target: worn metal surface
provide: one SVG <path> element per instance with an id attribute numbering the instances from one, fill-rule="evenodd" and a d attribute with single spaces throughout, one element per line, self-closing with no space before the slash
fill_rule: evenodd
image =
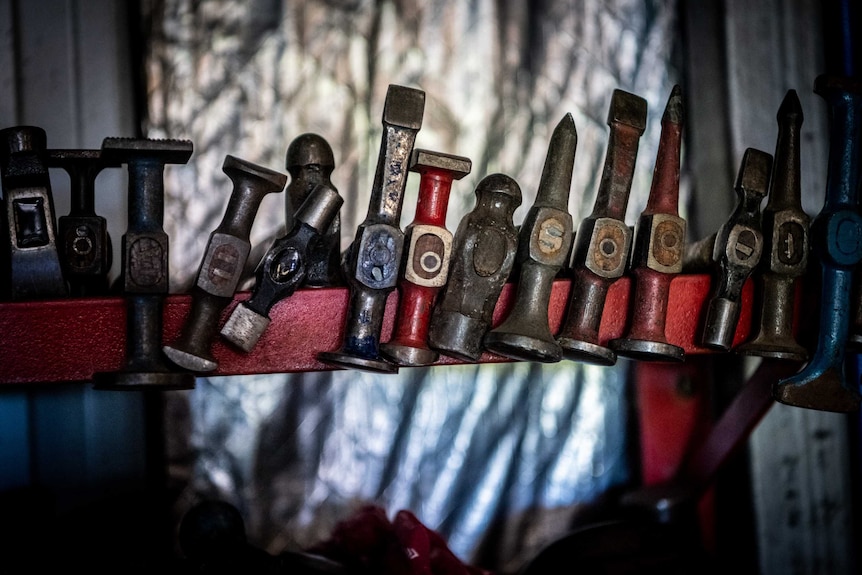
<path id="1" fill-rule="evenodd" d="M 311 251 L 328 232 L 343 203 L 343 199 L 334 188 L 321 184 L 316 186 L 299 207 L 292 219 L 292 227 L 289 232 L 275 240 L 257 266 L 255 284 L 249 299 L 235 306 L 220 332 L 225 339 L 246 353 L 255 347 L 270 323 L 270 312 L 277 303 L 293 295 L 307 280 L 307 273 L 313 257 Z"/>
<path id="2" fill-rule="evenodd" d="M 316 133 L 305 133 L 293 139 L 287 149 L 285 160 L 285 165 L 291 179 L 286 191 L 285 220 L 285 230 L 293 229 L 293 215 L 317 185 L 324 185 L 338 192 L 331 180 L 332 171 L 336 168 L 333 151 L 326 139 Z M 320 287 L 341 285 L 345 283 L 340 254 L 341 230 L 341 216 L 339 211 L 335 216 L 325 233 L 308 248 L 308 263 L 305 284 L 311 287 Z"/>
<path id="3" fill-rule="evenodd" d="M 453 256 L 446 285 L 432 312 L 429 330 L 429 345 L 434 349 L 451 356 L 472 361 L 478 360 L 483 351 L 483 338 L 490 329 L 494 310 L 503 287 L 512 271 L 518 243 L 518 233 L 513 221 L 513 214 L 521 203 L 521 189 L 513 179 L 503 174 L 491 174 L 482 180 L 475 189 L 476 205 L 460 222 L 453 241 Z"/>
<path id="4" fill-rule="evenodd" d="M 571 266 L 572 284 L 567 317 L 557 338 L 565 359 L 612 366 L 616 361 L 616 354 L 609 348 L 598 344 L 599 330 L 609 286 L 624 273 L 630 256 L 632 232 L 625 219 L 640 139 L 646 127 L 648 102 L 639 96 L 617 89 L 612 95 L 607 121 L 610 128 L 603 172 L 591 214 L 582 220 L 575 236 Z"/>
<path id="5" fill-rule="evenodd" d="M 180 337 L 169 345 L 163 346 L 163 352 L 176 365 L 194 372 L 214 371 L 218 365 L 211 352 L 211 344 L 217 334 L 222 312 L 233 299 L 251 249 L 249 235 L 261 202 L 267 194 L 283 192 L 288 177 L 281 173 L 227 154 L 222 169 L 232 182 L 233 187 L 221 222 L 211 233 L 200 265 L 196 282 L 191 290 L 192 306 Z"/>
<path id="6" fill-rule="evenodd" d="M 737 201 L 736 207 L 714 236 L 711 258 L 713 269 L 713 291 L 707 308 L 702 335 L 702 344 L 720 351 L 729 351 L 732 346 L 741 308 L 741 295 L 743 286 L 749 278 L 760 261 L 764 244 L 761 223 L 761 203 L 768 193 L 772 161 L 770 154 L 750 147 L 743 156 L 735 186 Z"/>
<path id="7" fill-rule="evenodd" d="M 407 247 L 402 264 L 402 276 L 399 282 L 399 305 L 396 317 L 395 331 L 390 341 L 381 344 L 381 355 L 394 363 L 405 366 L 420 366 L 429 365 L 437 361 L 439 353 L 429 347 L 427 340 L 432 307 L 441 289 L 446 285 L 451 257 L 453 236 L 445 227 L 445 223 L 452 183 L 468 175 L 472 168 L 472 162 L 469 158 L 414 148 L 409 169 L 420 174 L 419 192 L 414 220 L 405 228 L 405 239 Z"/>
<path id="8" fill-rule="evenodd" d="M 629 313 L 629 326 L 625 337 L 611 341 L 611 347 L 617 354 L 646 361 L 683 361 L 685 356 L 683 349 L 668 342 L 665 332 L 669 287 L 673 277 L 681 272 L 685 247 L 685 220 L 679 216 L 679 194 L 680 160 L 684 107 L 680 85 L 675 85 L 671 91 L 662 120 L 662 132 L 648 201 L 638 220 L 635 230 L 630 272 L 634 279 L 634 292 Z"/>
<path id="9" fill-rule="evenodd" d="M 107 220 L 95 213 L 95 181 L 100 172 L 105 168 L 118 166 L 106 163 L 99 150 L 75 150 L 53 149 L 48 151 L 47 163 L 49 167 L 60 167 L 66 171 L 70 180 L 70 213 L 58 218 L 58 250 L 61 255 L 61 265 L 72 296 L 93 296 L 106 295 L 109 290 L 109 274 L 113 261 L 112 244 L 108 233 Z"/>
<path id="10" fill-rule="evenodd" d="M 517 225 L 532 201 L 546 152 L 547 141 L 558 119 L 571 111 L 578 127 L 579 145 L 569 209 L 579 219 L 591 210 L 604 158 L 609 97 L 615 87 L 641 94 L 651 110 L 641 145 L 641 156 L 654 158 L 666 95 L 680 70 L 669 63 L 675 51 L 678 2 L 645 5 L 618 0 L 549 2 L 414 0 L 373 3 L 310 1 L 272 5 L 258 2 L 166 0 L 146 20 L 156 29 L 148 59 L 148 133 L 162 137 L 191 137 L 195 143 L 195 171 L 171 170 L 171 273 L 191 275 L 207 236 L 224 209 L 207 190 L 217 189 L 224 153 L 244 153 L 273 166 L 283 160 L 285 146 L 299 133 L 312 131 L 328 138 L 338 162 L 331 178 L 346 200 L 342 215 L 342 250 L 365 215 L 380 139 L 379 113 L 388 82 L 419 86 L 428 92 L 427 110 L 416 147 L 457 151 L 473 159 L 473 171 L 458 184 L 472 190 L 489 174 L 504 173 L 523 186 L 524 202 L 513 218 Z M 170 395 L 171 478 L 182 490 L 178 513 L 198 498 L 219 495 L 238 505 L 247 521 L 249 537 L 273 552 L 325 537 L 334 521 L 364 501 L 377 501 L 392 511 L 405 506 L 444 535 L 461 558 L 511 568 L 569 523 L 585 504 L 631 471 L 610 462 L 627 439 L 614 433 L 627 418 L 615 396 L 625 363 L 602 369 L 571 362 L 525 368 L 517 363 L 403 369 L 395 378 L 349 371 L 227 378 L 201 377 L 193 393 Z M 341 311 L 322 304 L 326 294 L 306 289 L 272 310 L 274 323 L 259 343 L 269 366 L 277 365 L 279 353 L 309 353 L 308 369 L 320 369 L 305 335 L 315 322 L 341 325 Z M 647 198 L 652 162 L 637 162 L 627 218 L 632 223 Z M 252 238 L 253 246 L 272 237 L 283 223 L 283 205 L 263 205 Z M 450 231 L 474 206 L 474 194 L 452 194 L 447 220 Z M 252 355 L 234 354 L 221 345 L 223 366 L 253 371 Z M 514 412 L 496 400 L 504 394 L 525 393 L 532 397 Z M 555 322 L 565 306 L 566 281 L 557 281 L 552 302 Z M 603 337 L 620 335 L 624 309 L 614 310 Z M 434 421 L 462 426 L 457 440 L 428 426 Z M 625 302 L 628 279 L 622 277 L 608 298 Z M 404 206 L 413 206 L 418 179 L 410 175 Z M 313 299 L 323 310 L 318 319 L 303 315 Z M 336 349 L 338 333 L 326 333 L 322 347 Z M 706 281 L 698 276 L 699 294 L 706 296 Z M 423 398 L 410 403 L 406 390 Z M 488 353 L 482 361 L 500 361 Z"/>
<path id="11" fill-rule="evenodd" d="M 4 226 L 4 253 L 1 261 L 5 269 L 0 285 L 1 295 L 10 300 L 43 299 L 68 295 L 68 286 L 64 278 L 56 238 L 56 224 L 53 195 L 47 162 L 47 136 L 44 129 L 34 126 L 14 126 L 0 130 L 0 169 L 5 207 Z"/>
<path id="12" fill-rule="evenodd" d="M 194 387 L 194 375 L 177 371 L 163 358 L 161 347 L 164 296 L 169 294 L 168 251 L 168 236 L 163 228 L 164 208 L 164 172 L 166 164 L 185 164 L 193 153 L 192 141 L 124 138 L 105 138 L 100 151 L 108 162 L 126 164 L 128 171 L 128 228 L 122 239 L 122 265 L 121 286 L 127 302 L 126 333 L 126 356 L 123 367 L 115 372 L 97 372 L 93 379 L 94 387 L 107 390 L 144 389 L 188 389 Z"/>
<path id="13" fill-rule="evenodd" d="M 548 317 L 548 307 L 553 280 L 567 262 L 573 239 L 573 219 L 567 208 L 570 192 L 578 137 L 573 117 L 567 113 L 556 127 L 551 138 L 535 201 L 520 226 L 516 262 L 519 274 L 515 302 L 504 322 L 486 334 L 483 343 L 488 351 L 513 359 L 551 363 L 560 361 L 563 352 L 551 333 Z"/>
<path id="14" fill-rule="evenodd" d="M 797 279 L 804 275 L 808 264 L 810 218 L 801 206 L 801 126 L 803 122 L 803 112 L 796 90 L 787 91 L 777 112 L 778 132 L 769 195 L 763 213 L 764 255 L 753 275 L 758 286 L 758 301 L 756 325 L 753 338 L 736 348 L 735 352 L 747 355 L 802 361 L 808 358 L 808 352 L 796 339 L 794 332 L 795 321 Z"/>
<path id="15" fill-rule="evenodd" d="M 776 400 L 794 406 L 829 411 L 846 412 L 859 410 L 861 398 L 857 381 L 848 381 L 845 372 L 845 349 L 848 336 L 851 311 L 850 300 L 854 268 L 862 259 L 862 216 L 859 212 L 859 195 L 860 173 L 859 150 L 862 143 L 862 86 L 858 81 L 840 76 L 820 75 L 815 82 L 815 92 L 828 103 L 830 120 L 829 166 L 824 205 L 811 224 L 811 243 L 821 267 L 821 302 L 817 344 L 811 359 L 798 374 L 778 381 L 773 391 Z"/>
<path id="16" fill-rule="evenodd" d="M 319 354 L 320 361 L 340 367 L 361 369 L 383 373 L 397 373 L 397 366 L 380 357 L 380 337 L 387 295 L 396 287 L 404 242 L 404 234 L 399 226 L 410 160 L 417 133 L 421 127 L 425 104 L 425 91 L 390 84 L 384 106 L 382 122 L 384 130 L 366 218 L 357 229 L 355 238 L 345 255 L 345 268 L 351 293 L 343 344 L 339 350 Z"/>

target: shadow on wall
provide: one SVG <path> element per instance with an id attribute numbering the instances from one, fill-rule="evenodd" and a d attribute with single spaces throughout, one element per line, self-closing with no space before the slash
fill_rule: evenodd
<path id="1" fill-rule="evenodd" d="M 143 4 L 152 40 L 148 54 L 148 137 L 192 139 L 196 150 L 188 165 L 167 171 L 165 227 L 171 238 L 171 285 L 185 285 L 196 272 L 209 233 L 220 221 L 231 185 L 220 169 L 226 153 L 282 171 L 288 144 L 307 131 L 322 135 L 332 146 L 337 164 L 330 178 L 345 199 L 341 212 L 341 248 L 346 248 L 366 211 L 381 138 L 380 116 L 389 83 L 417 87 L 426 92 L 425 116 L 415 146 L 471 158 L 473 171 L 453 185 L 446 225 L 451 231 L 473 206 L 475 185 L 486 175 L 501 171 L 518 181 L 524 197 L 516 225 L 533 203 L 552 130 L 570 112 L 579 135 L 569 210 L 577 223 L 593 204 L 607 144 L 607 111 L 614 88 L 642 95 L 650 106 L 629 204 L 629 222 L 642 210 L 649 191 L 663 108 L 676 78 L 673 62 L 678 36 L 674 1 L 649 8 L 627 2 L 515 1 L 298 2 L 292 3 L 170 0 Z M 185 486 L 176 506 L 177 517 L 204 497 L 228 500 L 243 513 L 251 542 L 272 553 L 303 548 L 327 537 L 335 524 L 366 503 L 376 503 L 391 513 L 409 508 L 426 526 L 439 532 L 462 560 L 509 571 L 566 528 L 580 507 L 631 477 L 627 456 L 625 362 L 608 369 L 575 364 L 520 364 L 415 368 L 394 377 L 347 371 L 271 376 L 199 378 L 195 391 L 170 395 L 167 420 L 172 479 Z M 253 245 L 267 245 L 284 228 L 284 195 L 271 193 L 262 203 L 251 235 Z M 418 178 L 409 178 L 401 226 L 413 219 Z M 486 543 L 493 526 L 495 545 Z"/>

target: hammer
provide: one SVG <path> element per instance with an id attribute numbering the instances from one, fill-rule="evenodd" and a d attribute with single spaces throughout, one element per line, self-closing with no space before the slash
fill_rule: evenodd
<path id="1" fill-rule="evenodd" d="M 387 296 L 396 288 L 404 241 L 404 234 L 399 226 L 409 164 L 417 133 L 421 127 L 424 111 L 425 93 L 420 90 L 391 84 L 387 92 L 382 121 L 384 129 L 366 218 L 358 227 L 354 240 L 346 255 L 346 272 L 350 293 L 343 345 L 338 351 L 320 352 L 318 360 L 336 367 L 352 368 L 381 373 L 397 373 L 399 367 L 380 357 L 380 339 Z"/>
<path id="2" fill-rule="evenodd" d="M 233 188 L 222 221 L 210 235 L 192 292 L 192 305 L 179 339 L 171 345 L 163 346 L 163 351 L 174 364 L 192 371 L 205 372 L 214 370 L 219 366 L 210 351 L 221 313 L 230 302 L 235 292 L 251 248 L 249 240 L 250 231 L 262 200 L 267 194 L 282 192 L 288 176 L 227 154 L 221 170 L 233 181 Z"/>
<path id="3" fill-rule="evenodd" d="M 472 163 L 468 158 L 421 149 L 414 149 L 409 170 L 420 173 L 421 178 L 414 220 L 405 228 L 405 240 L 407 247 L 402 265 L 403 270 L 399 285 L 400 300 L 395 323 L 395 333 L 390 341 L 381 345 L 381 353 L 387 359 L 402 366 L 421 366 L 433 364 L 439 357 L 439 353 L 429 347 L 427 341 L 431 311 L 438 293 L 446 283 L 452 251 L 452 234 L 444 227 L 452 183 L 470 174 Z"/>
<path id="4" fill-rule="evenodd" d="M 858 411 L 861 399 L 856 382 L 848 383 L 845 376 L 845 348 L 849 331 L 850 299 L 854 268 L 862 259 L 862 217 L 859 213 L 860 155 L 862 140 L 862 83 L 842 76 L 822 75 L 815 80 L 814 91 L 827 102 L 830 122 L 830 145 L 824 206 L 811 223 L 811 246 L 821 265 L 821 306 L 818 339 L 813 356 L 798 374 L 780 380 L 773 386 L 773 397 L 779 402 L 800 407 L 835 412 Z"/>
<path id="5" fill-rule="evenodd" d="M 99 372 L 94 375 L 95 389 L 120 390 L 159 389 L 192 389 L 196 378 L 191 373 L 176 371 L 162 358 L 161 341 L 163 326 L 163 301 L 169 290 L 168 257 L 168 237 L 163 228 L 164 210 L 164 172 L 166 164 L 186 164 L 193 151 L 193 143 L 187 140 L 118 138 L 105 138 L 101 151 L 106 161 L 126 164 L 128 169 L 128 228 L 122 239 L 122 274 L 120 278 L 127 304 L 126 331 L 126 356 L 124 366 L 118 372 Z"/>

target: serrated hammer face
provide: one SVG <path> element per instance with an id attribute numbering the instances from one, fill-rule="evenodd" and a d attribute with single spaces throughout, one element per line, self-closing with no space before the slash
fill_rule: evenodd
<path id="1" fill-rule="evenodd" d="M 465 157 L 431 151 L 424 149 L 414 149 L 410 161 L 410 170 L 414 172 L 421 172 L 427 169 L 439 170 L 448 172 L 454 180 L 459 180 L 469 174 L 472 168 L 472 163 L 470 159 Z"/>
<path id="2" fill-rule="evenodd" d="M 425 91 L 397 85 L 389 85 L 385 101 L 382 120 L 384 124 L 418 131 L 421 127 L 424 114 L 425 98 Z"/>

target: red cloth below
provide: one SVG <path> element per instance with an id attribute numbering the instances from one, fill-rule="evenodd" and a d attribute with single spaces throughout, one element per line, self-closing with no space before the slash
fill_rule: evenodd
<path id="1" fill-rule="evenodd" d="M 489 571 L 463 563 L 449 548 L 441 536 L 423 525 L 410 511 L 400 510 L 391 522 L 382 508 L 369 505 L 360 509 L 353 516 L 338 523 L 329 539 L 314 546 L 309 551 L 341 563 L 353 571 L 378 573 L 388 575 L 495 575 Z"/>

